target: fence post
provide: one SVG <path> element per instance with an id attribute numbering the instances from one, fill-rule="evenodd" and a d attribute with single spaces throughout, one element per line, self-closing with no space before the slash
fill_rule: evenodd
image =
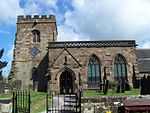
<path id="1" fill-rule="evenodd" d="M 79 109 L 80 109 L 79 113 L 81 113 L 81 91 L 79 91 Z"/>
<path id="2" fill-rule="evenodd" d="M 46 96 L 46 113 L 48 113 L 48 93 Z"/>
<path id="3" fill-rule="evenodd" d="M 17 96 L 17 92 L 15 92 L 15 113 L 17 112 L 17 103 L 18 105 L 17 99 L 18 101 Z"/>
<path id="4" fill-rule="evenodd" d="M 24 96 L 25 98 L 24 92 L 23 90 L 22 95 L 22 103 L 23 109 L 25 107 Z"/>
<path id="5" fill-rule="evenodd" d="M 14 109 L 15 110 L 14 106 L 15 102 L 14 99 L 15 101 L 15 93 L 13 91 L 13 95 L 12 104 L 12 113 L 15 113 Z"/>
<path id="6" fill-rule="evenodd" d="M 77 95 L 78 97 L 77 93 L 75 94 L 76 102 L 76 113 L 78 109 L 77 108 L 78 108 L 77 101 L 78 98 Z"/>
<path id="7" fill-rule="evenodd" d="M 31 104 L 30 95 L 30 91 L 29 89 L 29 94 L 28 95 L 29 99 L 28 100 L 29 107 L 28 110 L 29 108 L 29 113 L 30 113 L 30 102 Z"/>

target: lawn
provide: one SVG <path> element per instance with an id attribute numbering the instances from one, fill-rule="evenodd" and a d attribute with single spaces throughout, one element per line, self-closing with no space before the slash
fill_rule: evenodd
<path id="1" fill-rule="evenodd" d="M 139 95 L 140 93 L 140 89 L 132 89 L 129 91 L 125 91 L 125 93 L 117 93 L 114 91 L 108 91 L 107 95 L 105 95 L 101 92 L 94 90 L 87 90 L 83 92 L 83 96 L 86 97 L 96 97 L 109 96 L 129 96 L 133 95 L 131 96 L 135 95 Z"/>
<path id="2" fill-rule="evenodd" d="M 46 108 L 46 93 L 40 92 L 31 92 L 31 113 L 38 113 L 45 110 Z"/>

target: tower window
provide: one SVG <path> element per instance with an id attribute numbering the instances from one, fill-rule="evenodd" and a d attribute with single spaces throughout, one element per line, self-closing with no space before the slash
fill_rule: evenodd
<path id="1" fill-rule="evenodd" d="M 89 61 L 88 68 L 88 88 L 98 88 L 100 81 L 101 72 L 100 63 L 98 57 L 94 55 L 93 54 Z"/>
<path id="2" fill-rule="evenodd" d="M 40 42 L 41 41 L 40 38 L 40 31 L 36 30 L 34 30 L 32 31 L 33 35 L 33 42 Z"/>

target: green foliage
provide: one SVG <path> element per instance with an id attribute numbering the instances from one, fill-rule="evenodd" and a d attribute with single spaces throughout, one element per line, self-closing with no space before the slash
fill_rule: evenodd
<path id="1" fill-rule="evenodd" d="M 1 68 L 2 69 L 7 66 L 7 62 L 6 61 L 4 62 L 0 61 L 0 80 L 3 80 L 2 72 Z M 0 60 L 4 52 L 4 49 L 3 49 L 1 50 L 0 51 Z"/>
<path id="2" fill-rule="evenodd" d="M 113 81 L 115 82 L 110 82 L 109 80 L 109 89 L 113 90 L 111 91 L 116 91 L 117 87 L 117 82 Z"/>
<path id="3" fill-rule="evenodd" d="M 32 93 L 31 91 L 31 113 L 38 113 L 45 110 L 46 108 L 46 93 L 42 92 L 37 92 L 33 91 Z"/>
<path id="4" fill-rule="evenodd" d="M 3 80 L 2 71 L 0 71 L 0 81 L 2 81 Z"/>

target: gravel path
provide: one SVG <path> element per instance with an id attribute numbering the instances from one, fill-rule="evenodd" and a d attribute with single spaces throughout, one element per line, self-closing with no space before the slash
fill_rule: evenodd
<path id="1" fill-rule="evenodd" d="M 42 111 L 44 112 L 39 112 L 42 113 L 46 113 L 46 111 Z"/>

